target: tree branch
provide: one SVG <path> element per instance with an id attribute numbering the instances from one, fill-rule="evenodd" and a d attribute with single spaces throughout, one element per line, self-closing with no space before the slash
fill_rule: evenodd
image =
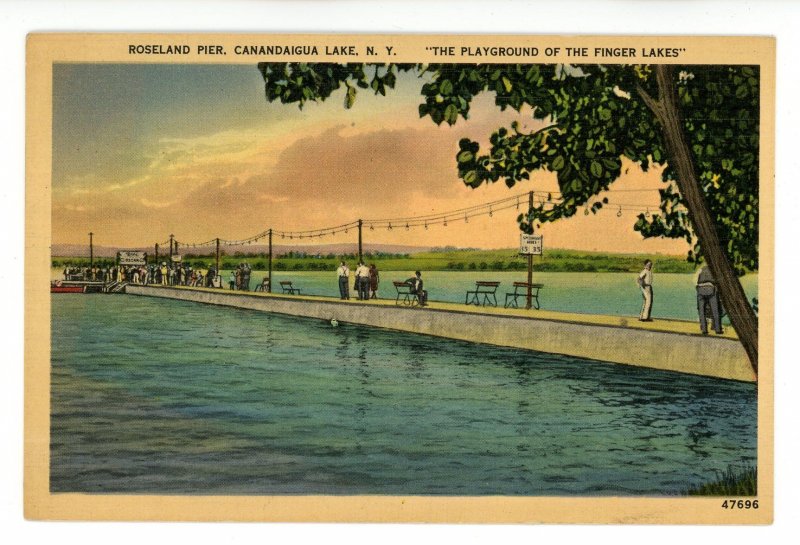
<path id="1" fill-rule="evenodd" d="M 659 122 L 663 124 L 663 105 L 657 100 L 650 96 L 644 88 L 637 82 L 636 87 L 637 94 L 641 97 L 645 104 L 655 115 Z"/>

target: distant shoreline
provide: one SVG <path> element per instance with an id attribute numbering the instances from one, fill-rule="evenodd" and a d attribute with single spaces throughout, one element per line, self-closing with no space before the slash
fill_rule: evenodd
<path id="1" fill-rule="evenodd" d="M 527 271 L 527 257 L 517 255 L 517 248 L 494 250 L 448 249 L 411 253 L 365 252 L 362 257 L 367 264 L 374 263 L 379 270 L 392 271 L 424 270 L 429 271 Z M 584 272 L 599 273 L 640 272 L 644 259 L 653 259 L 658 271 L 664 273 L 694 273 L 695 265 L 687 261 L 685 257 L 651 254 L 613 254 L 572 250 L 552 249 L 534 257 L 533 264 L 535 272 Z M 279 256 L 273 255 L 273 270 L 278 272 L 291 271 L 335 271 L 342 259 L 353 268 L 358 258 L 357 254 L 311 253 L 300 251 L 290 251 Z M 237 253 L 233 255 L 222 255 L 220 268 L 227 270 L 234 268 L 245 260 L 256 270 L 267 270 L 269 257 L 263 253 Z M 183 262 L 194 268 L 206 268 L 214 264 L 215 258 L 213 254 L 198 255 L 188 252 L 182 255 Z M 87 256 L 77 257 L 52 257 L 52 266 L 57 268 L 67 266 L 86 267 L 90 263 Z M 114 264 L 114 258 L 96 257 L 94 261 L 100 266 L 110 266 Z M 163 261 L 165 256 L 160 256 L 158 261 Z"/>

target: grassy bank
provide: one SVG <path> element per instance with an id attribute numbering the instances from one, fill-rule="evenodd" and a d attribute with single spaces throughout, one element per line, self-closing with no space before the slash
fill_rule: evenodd
<path id="1" fill-rule="evenodd" d="M 462 250 L 452 249 L 411 254 L 364 253 L 365 263 L 373 263 L 381 270 L 390 271 L 422 270 L 426 271 L 527 270 L 527 259 L 517 254 L 515 248 L 495 250 Z M 613 254 L 554 249 L 546 251 L 544 256 L 534 256 L 534 270 L 541 272 L 637 272 L 641 270 L 643 261 L 648 258 L 654 260 L 656 271 L 664 273 L 692 273 L 695 267 L 682 256 L 647 255 L 643 254 Z M 309 254 L 294 252 L 281 256 L 273 256 L 273 269 L 279 271 L 334 271 L 343 258 L 353 268 L 357 259 L 357 255 Z M 263 254 L 236 254 L 223 256 L 220 261 L 223 269 L 235 268 L 238 263 L 246 261 L 256 270 L 267 270 L 268 256 Z M 89 260 L 83 257 L 53 257 L 52 262 L 53 267 L 60 268 L 68 265 L 80 267 L 88 266 Z M 194 267 L 208 266 L 214 263 L 214 255 L 197 255 L 188 253 L 183 256 L 184 260 Z M 113 259 L 101 258 L 94 261 L 101 266 L 113 266 Z"/>
<path id="2" fill-rule="evenodd" d="M 755 496 L 757 493 L 757 470 L 754 468 L 748 468 L 741 470 L 736 470 L 729 466 L 725 473 L 719 474 L 715 480 L 705 484 L 688 490 L 686 495 L 695 496 Z"/>

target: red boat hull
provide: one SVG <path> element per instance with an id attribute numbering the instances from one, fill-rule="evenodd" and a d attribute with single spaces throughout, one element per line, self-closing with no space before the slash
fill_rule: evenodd
<path id="1" fill-rule="evenodd" d="M 51 286 L 51 293 L 84 293 L 84 287 L 80 286 Z"/>

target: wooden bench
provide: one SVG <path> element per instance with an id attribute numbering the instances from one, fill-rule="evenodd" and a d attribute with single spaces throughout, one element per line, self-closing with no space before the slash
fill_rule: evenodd
<path id="1" fill-rule="evenodd" d="M 501 282 L 495 281 L 476 281 L 476 285 L 475 290 L 466 291 L 465 304 L 474 304 L 480 307 L 481 303 L 481 296 L 483 296 L 483 304 L 484 306 L 488 305 L 497 306 L 496 291 Z"/>
<path id="2" fill-rule="evenodd" d="M 505 308 L 519 308 L 519 303 L 518 299 L 522 298 L 523 302 L 527 302 L 527 292 L 529 284 L 526 282 L 513 282 L 514 291 L 506 294 Z M 540 309 L 539 294 L 539 290 L 545 286 L 543 284 L 534 283 L 530 284 L 531 290 L 531 297 L 532 307 L 536 309 Z"/>
<path id="3" fill-rule="evenodd" d="M 397 293 L 396 305 L 401 305 L 412 306 L 419 303 L 419 299 L 417 293 L 411 291 L 413 286 L 405 282 L 395 281 L 393 283 Z"/>
<path id="4" fill-rule="evenodd" d="M 254 289 L 255 292 L 269 292 L 270 282 L 269 278 L 264 278 L 261 283 L 257 285 Z"/>
<path id="5" fill-rule="evenodd" d="M 300 289 L 293 287 L 293 283 L 290 281 L 280 281 L 279 283 L 284 294 L 300 294 Z"/>

